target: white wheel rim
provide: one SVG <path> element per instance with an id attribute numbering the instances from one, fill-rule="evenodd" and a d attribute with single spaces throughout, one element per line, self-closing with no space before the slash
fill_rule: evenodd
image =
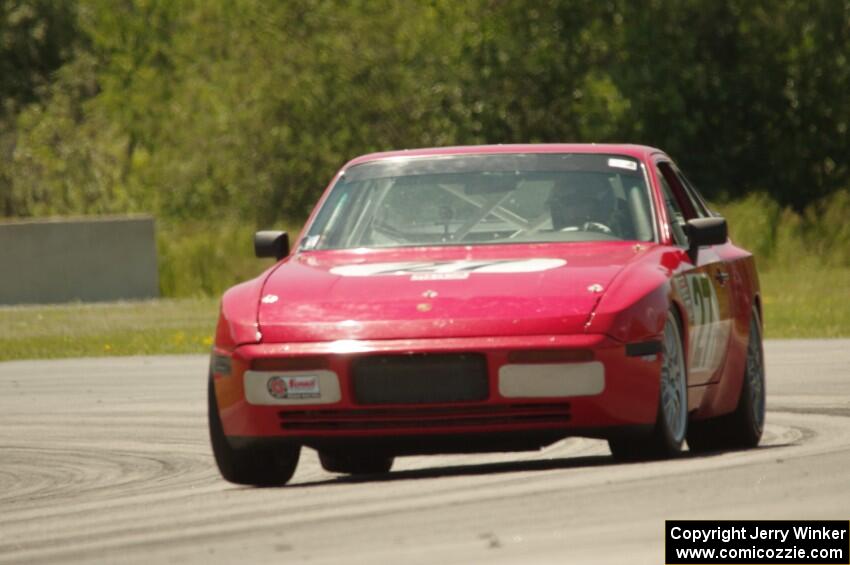
<path id="1" fill-rule="evenodd" d="M 678 325 L 674 317 L 670 313 L 665 326 L 663 344 L 663 361 L 661 371 L 661 393 L 662 411 L 673 441 L 677 443 L 683 441 L 685 433 L 687 418 L 687 395 L 684 359 Z"/>
<path id="2" fill-rule="evenodd" d="M 753 423 L 757 430 L 761 430 L 764 422 L 765 400 L 764 377 L 764 369 L 759 326 L 754 318 L 751 323 L 750 336 L 747 354 L 747 372 L 746 376 L 749 386 L 750 397 L 753 419 Z"/>

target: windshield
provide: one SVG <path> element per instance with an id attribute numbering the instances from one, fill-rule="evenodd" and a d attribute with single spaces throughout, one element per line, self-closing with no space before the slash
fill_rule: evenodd
<path id="1" fill-rule="evenodd" d="M 608 240 L 650 241 L 654 239 L 648 192 L 642 166 L 636 159 L 624 156 L 589 154 L 493 154 L 390 159 L 357 165 L 345 171 L 333 188 L 303 241 L 302 249 L 388 248 L 393 247 Z"/>

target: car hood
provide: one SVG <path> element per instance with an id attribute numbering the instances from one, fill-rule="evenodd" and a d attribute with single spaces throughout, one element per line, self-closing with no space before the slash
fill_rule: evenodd
<path id="1" fill-rule="evenodd" d="M 268 276 L 261 295 L 257 320 L 264 343 L 326 341 L 535 335 L 581 333 L 600 297 L 618 272 L 645 247 L 623 242 L 596 242 L 592 243 L 522 244 L 377 250 L 316 251 L 295 253 Z"/>

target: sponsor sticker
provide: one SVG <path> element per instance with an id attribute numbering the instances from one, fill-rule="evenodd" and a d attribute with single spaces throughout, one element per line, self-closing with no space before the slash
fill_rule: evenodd
<path id="1" fill-rule="evenodd" d="M 633 171 L 637 170 L 637 162 L 630 160 L 626 159 L 612 158 L 608 158 L 608 166 L 611 167 L 624 169 Z"/>
<path id="2" fill-rule="evenodd" d="M 319 398 L 320 394 L 319 380 L 317 376 L 313 375 L 293 376 L 282 376 L 276 375 L 269 378 L 267 382 L 267 389 L 270 395 L 275 398 L 284 399 Z"/>

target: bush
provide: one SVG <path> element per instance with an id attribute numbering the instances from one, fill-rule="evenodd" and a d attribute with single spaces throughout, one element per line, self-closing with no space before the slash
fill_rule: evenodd
<path id="1" fill-rule="evenodd" d="M 217 296 L 230 286 L 256 276 L 271 265 L 270 259 L 255 259 L 253 252 L 253 235 L 256 230 L 253 225 L 241 223 L 233 220 L 227 220 L 222 222 L 194 221 L 179 223 L 162 223 L 157 226 L 157 240 L 160 288 L 161 295 L 165 297 L 186 297 Z M 293 239 L 298 234 L 298 228 L 283 226 Z"/>
<path id="2" fill-rule="evenodd" d="M 790 208 L 782 208 L 771 198 L 763 193 L 752 194 L 740 200 L 716 206 L 718 211 L 728 219 L 731 236 L 736 243 L 753 252 L 761 270 L 787 270 L 850 267 L 850 227 L 846 220 L 850 215 L 850 190 L 843 190 L 810 204 L 801 215 Z"/>

